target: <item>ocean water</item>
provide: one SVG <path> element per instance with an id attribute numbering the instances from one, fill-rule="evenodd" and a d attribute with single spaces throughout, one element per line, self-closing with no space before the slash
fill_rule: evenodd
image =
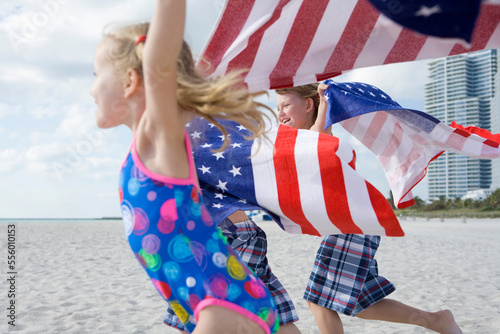
<path id="1" fill-rule="evenodd" d="M 95 219 L 89 218 L 82 219 L 64 218 L 49 218 L 51 219 L 43 218 L 31 218 L 27 219 L 13 218 L 0 218 L 0 224 L 4 223 L 5 224 L 29 223 L 84 223 L 91 222 L 114 221 L 121 221 L 121 217 L 112 217 L 108 218 L 93 218 Z"/>
<path id="2" fill-rule="evenodd" d="M 100 218 L 42 218 L 0 218 L 0 224 L 5 223 L 7 224 L 18 223 L 76 223 L 94 222 L 113 221 L 122 221 L 121 217 L 104 217 Z M 272 219 L 266 214 L 260 210 L 254 210 L 252 211 L 246 211 L 247 215 L 257 222 L 265 221 L 269 221 Z"/>

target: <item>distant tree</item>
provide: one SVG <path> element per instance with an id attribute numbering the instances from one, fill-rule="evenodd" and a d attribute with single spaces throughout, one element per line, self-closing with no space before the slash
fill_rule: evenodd
<path id="1" fill-rule="evenodd" d="M 392 191 L 390 191 L 389 194 L 389 198 L 387 198 L 388 202 L 389 202 L 393 210 L 396 210 L 397 209 L 395 205 L 394 204 L 394 197 Z"/>
<path id="2" fill-rule="evenodd" d="M 474 208 L 476 204 L 473 202 L 477 202 L 470 198 L 468 198 L 463 201 L 463 206 L 466 208 L 470 209 Z"/>
<path id="3" fill-rule="evenodd" d="M 414 199 L 415 203 L 413 207 L 416 209 L 422 209 L 425 205 L 425 201 L 420 198 L 419 196 L 415 196 Z"/>
<path id="4" fill-rule="evenodd" d="M 488 198 L 486 198 L 487 205 L 493 209 L 500 209 L 500 189 L 496 189 Z"/>
<path id="5" fill-rule="evenodd" d="M 432 201 L 432 202 L 425 207 L 426 211 L 442 210 L 446 209 L 446 200 L 445 196 L 439 196 L 441 197 L 437 200 Z"/>
<path id="6" fill-rule="evenodd" d="M 480 208 L 482 204 L 482 201 L 477 200 L 473 200 L 472 203 L 471 208 L 474 209 Z"/>
<path id="7" fill-rule="evenodd" d="M 454 206 L 454 199 L 452 198 L 448 198 L 447 200 L 446 198 L 445 204 L 445 208 L 448 209 L 452 209 L 456 208 Z"/>
<path id="8" fill-rule="evenodd" d="M 461 198 L 460 197 L 456 197 L 452 199 L 451 200 L 451 208 L 459 209 L 463 208 L 463 202 Z"/>

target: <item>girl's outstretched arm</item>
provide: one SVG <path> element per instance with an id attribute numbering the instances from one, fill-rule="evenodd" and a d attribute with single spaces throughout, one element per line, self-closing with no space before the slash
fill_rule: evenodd
<path id="1" fill-rule="evenodd" d="M 184 138 L 184 124 L 181 111 L 178 106 L 177 99 L 177 59 L 182 49 L 185 19 L 185 0 L 157 0 L 156 6 L 145 43 L 143 53 L 143 70 L 146 104 L 146 109 L 139 125 L 137 136 L 137 149 L 142 162 L 152 171 L 165 176 L 180 178 L 189 178 L 189 171 Z"/>
<path id="2" fill-rule="evenodd" d="M 177 105 L 176 93 L 177 85 L 177 59 L 181 50 L 183 39 L 185 19 L 185 0 L 157 0 L 156 6 L 152 20 L 149 29 L 143 52 L 143 71 L 147 104 L 146 111 L 151 117 L 157 120 L 163 120 L 167 119 L 171 122 L 179 112 Z"/>
<path id="3" fill-rule="evenodd" d="M 158 70 L 162 73 L 176 71 L 176 62 L 182 46 L 183 40 L 186 7 L 185 0 L 156 0 L 157 3 L 149 29 L 143 57 L 143 64 L 150 66 L 152 71 L 148 73 L 149 75 Z"/>
<path id="4" fill-rule="evenodd" d="M 321 83 L 318 86 L 318 92 L 320 99 L 320 103 L 318 107 L 318 114 L 315 123 L 310 129 L 310 130 L 331 135 L 331 127 L 325 130 L 324 128 L 326 120 L 327 106 L 327 102 L 324 96 L 324 92 L 328 87 L 328 85 Z"/>

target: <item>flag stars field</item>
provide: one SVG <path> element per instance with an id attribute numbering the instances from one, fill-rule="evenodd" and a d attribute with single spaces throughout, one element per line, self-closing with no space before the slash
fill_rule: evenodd
<path id="1" fill-rule="evenodd" d="M 210 170 L 211 167 L 207 167 L 203 165 L 202 166 L 202 167 L 197 169 L 201 170 L 203 174 L 207 173 L 211 173 Z"/>
<path id="2" fill-rule="evenodd" d="M 223 135 L 219 136 L 220 139 L 221 137 L 221 141 L 224 141 L 225 140 L 225 136 Z M 228 134 L 228 138 L 229 137 L 232 135 Z"/>
<path id="3" fill-rule="evenodd" d="M 240 172 L 241 167 L 238 167 L 238 168 L 233 165 L 232 167 L 233 167 L 229 172 L 233 174 L 233 177 L 236 177 L 238 175 L 243 175 Z"/>
<path id="4" fill-rule="evenodd" d="M 222 182 L 220 179 L 219 182 L 217 186 L 216 187 L 223 191 L 223 192 L 228 190 L 228 188 L 226 186 L 227 182 Z"/>
<path id="5" fill-rule="evenodd" d="M 217 162 L 220 158 L 224 159 L 225 158 L 223 154 L 223 152 L 217 152 L 213 154 L 211 154 L 217 158 Z"/>
<path id="6" fill-rule="evenodd" d="M 224 193 L 216 193 L 214 197 L 222 200 L 225 198 L 223 197 L 227 197 L 222 194 Z"/>
<path id="7" fill-rule="evenodd" d="M 443 12 L 442 11 L 439 5 L 434 5 L 433 7 L 421 6 L 420 10 L 415 13 L 415 17 L 416 16 L 430 17 L 432 15 L 439 13 Z"/>
<path id="8" fill-rule="evenodd" d="M 194 131 L 196 132 L 191 133 L 191 137 L 194 139 L 198 138 L 198 139 L 202 138 L 200 137 L 202 133 L 200 132 Z"/>

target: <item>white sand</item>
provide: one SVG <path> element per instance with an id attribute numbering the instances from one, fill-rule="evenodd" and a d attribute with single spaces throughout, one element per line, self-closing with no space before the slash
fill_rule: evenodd
<path id="1" fill-rule="evenodd" d="M 178 333 L 161 323 L 166 306 L 129 249 L 124 234 L 121 222 L 104 221 L 97 223 L 17 223 L 17 232 L 16 325 L 15 330 L 26 333 Z M 442 222 L 435 220 L 402 221 L 406 238 L 384 238 L 377 254 L 380 274 L 392 281 L 398 289 L 389 297 L 429 311 L 450 308 L 464 333 L 500 333 L 500 220 L 467 220 L 466 225 L 459 219 Z M 292 296 L 301 319 L 297 324 L 303 333 L 319 333 L 302 296 L 320 239 L 309 236 L 289 235 L 279 229 L 274 223 L 264 222 L 260 225 L 268 232 L 270 263 L 274 271 Z M 418 327 L 352 318 L 342 316 L 346 333 L 431 333 Z M 0 286 L 1 319 L 0 332 L 10 331 L 13 327 L 7 325 L 6 236 L 7 224 L 0 224 L 0 263 L 2 275 Z"/>

